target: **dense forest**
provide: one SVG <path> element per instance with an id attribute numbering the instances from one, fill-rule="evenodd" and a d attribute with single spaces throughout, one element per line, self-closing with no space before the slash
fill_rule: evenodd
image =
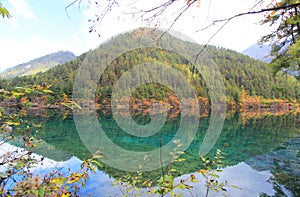
<path id="1" fill-rule="evenodd" d="M 0 74 L 0 78 L 12 78 L 18 76 L 32 75 L 40 72 L 44 72 L 49 69 L 59 64 L 63 64 L 72 60 L 77 57 L 71 52 L 69 51 L 60 51 L 53 53 L 37 58 L 25 63 L 21 64 L 18 65 L 8 69 L 1 73 Z"/>
<path id="2" fill-rule="evenodd" d="M 163 63 L 181 72 L 193 86 L 197 95 L 203 97 L 209 97 L 209 91 L 206 86 L 205 82 L 195 67 L 186 57 L 192 57 L 192 54 L 198 53 L 203 47 L 203 46 L 176 38 L 169 34 L 165 34 L 158 44 L 162 47 L 171 45 L 186 56 L 184 57 L 174 52 L 160 48 L 150 47 L 141 48 L 130 51 L 116 58 L 111 62 L 107 62 L 108 56 L 121 47 L 119 43 L 126 43 L 126 45 L 134 47 L 137 42 L 141 42 L 141 36 L 137 36 L 135 32 L 131 34 L 126 33 L 118 36 L 103 44 L 99 48 L 88 52 L 67 63 L 52 68 L 45 72 L 30 76 L 18 77 L 1 81 L 1 86 L 7 89 L 18 86 L 23 86 L 37 84 L 51 84 L 51 90 L 56 93 L 49 97 L 47 101 L 52 102 L 60 100 L 66 96 L 72 98 L 74 80 L 78 69 L 87 55 L 94 58 L 97 64 L 108 64 L 107 69 L 102 73 L 101 77 L 98 81 L 97 96 L 99 103 L 111 96 L 112 86 L 124 73 L 136 65 L 148 62 L 155 64 Z M 207 58 L 211 59 L 218 67 L 222 75 L 226 90 L 227 101 L 234 101 L 239 102 L 243 91 L 252 96 L 260 96 L 264 98 L 277 98 L 293 100 L 299 98 L 300 94 L 300 84 L 293 78 L 279 73 L 274 77 L 268 64 L 251 58 L 247 56 L 231 50 L 211 46 L 207 46 L 205 50 Z M 160 100 L 172 94 L 172 90 L 168 88 L 155 83 L 143 85 L 134 91 L 133 97 L 140 99 L 143 98 L 150 99 L 152 98 Z M 160 75 L 155 71 L 146 73 L 147 77 L 161 78 L 167 70 L 162 69 Z M 144 42 L 151 41 L 152 34 L 159 34 L 159 32 L 150 31 L 145 34 L 151 34 L 151 36 L 145 36 Z M 89 67 L 91 75 L 97 72 L 98 67 Z M 97 80 L 95 76 L 91 76 L 91 80 Z"/>

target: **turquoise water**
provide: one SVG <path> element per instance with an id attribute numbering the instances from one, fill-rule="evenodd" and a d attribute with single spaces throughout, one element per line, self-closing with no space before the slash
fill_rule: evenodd
<path id="1" fill-rule="evenodd" d="M 276 116 L 267 116 L 260 118 L 254 118 L 243 121 L 239 113 L 226 117 L 222 131 L 215 145 L 206 157 L 211 157 L 215 153 L 217 149 L 221 149 L 225 154 L 224 163 L 226 167 L 224 170 L 224 177 L 230 179 L 228 180 L 243 189 L 240 191 L 228 191 L 233 196 L 248 196 L 256 196 L 260 193 L 266 193 L 270 195 L 280 194 L 282 192 L 289 196 L 300 196 L 300 122 L 300 117 L 292 114 L 278 117 Z M 83 143 L 78 133 L 72 116 L 65 117 L 56 114 L 46 118 L 33 117 L 28 120 L 44 126 L 36 132 L 36 137 L 43 141 L 40 147 L 35 150 L 36 153 L 57 161 L 65 161 L 68 167 L 75 165 L 78 161 L 90 157 L 90 152 Z M 116 145 L 128 150 L 140 152 L 155 150 L 171 141 L 175 135 L 180 124 L 180 116 L 167 120 L 161 130 L 152 136 L 144 138 L 133 136 L 123 131 L 114 120 L 112 115 L 99 112 L 99 122 L 109 139 L 115 143 Z M 191 144 L 181 157 L 187 160 L 179 164 L 173 166 L 183 173 L 177 176 L 184 176 L 194 172 L 201 168 L 201 162 L 199 158 L 199 149 L 209 125 L 209 117 L 200 118 L 197 132 Z M 104 167 L 99 170 L 98 175 L 93 175 L 84 193 L 95 193 L 103 192 L 108 195 L 111 192 L 115 192 L 109 183 L 112 179 L 120 177 L 126 173 L 111 166 L 104 165 Z M 149 116 L 135 115 L 134 120 L 141 125 L 146 125 L 150 121 Z M 147 178 L 154 179 L 160 177 L 160 170 L 154 170 L 146 173 Z M 194 190 L 196 196 L 201 195 L 198 190 Z M 252 185 L 261 182 L 259 188 Z M 120 162 L 124 162 L 124 158 L 120 158 Z M 256 188 L 262 191 L 253 191 Z"/>

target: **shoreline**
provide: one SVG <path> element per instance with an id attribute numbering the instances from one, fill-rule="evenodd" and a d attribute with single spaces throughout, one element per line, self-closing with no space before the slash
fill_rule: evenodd
<path id="1" fill-rule="evenodd" d="M 26 108 L 24 103 L 12 98 L 9 100 L 0 101 L 0 107 L 4 108 L 9 112 L 13 112 L 17 110 L 26 109 L 27 112 L 42 116 L 44 110 L 57 110 L 62 113 L 71 114 L 75 110 L 76 114 L 88 114 L 100 110 L 104 111 L 106 113 L 112 112 L 112 106 L 122 115 L 129 110 L 131 114 L 139 114 L 143 115 L 161 113 L 172 111 L 171 117 L 175 117 L 180 113 L 182 108 L 177 98 L 171 95 L 166 99 L 162 101 L 160 100 L 150 99 L 122 98 L 112 104 L 109 99 L 103 100 L 103 102 L 95 101 L 87 101 L 83 99 L 78 99 L 74 102 L 69 98 L 67 102 L 63 101 L 52 104 L 48 103 L 47 99 L 39 97 L 35 98 L 31 102 L 30 106 Z M 255 117 L 263 115 L 273 115 L 278 116 L 293 113 L 300 113 L 300 103 L 296 100 L 292 101 L 280 99 L 265 99 L 260 97 L 244 96 L 239 103 L 232 101 L 227 101 L 225 106 L 226 108 L 226 114 L 232 114 L 239 113 L 244 114 L 245 117 Z M 209 98 L 199 97 L 195 100 L 187 100 L 185 106 L 186 111 L 183 112 L 186 114 L 197 115 L 200 117 L 204 117 L 209 115 L 211 111 L 211 104 Z M 195 110 L 198 101 L 199 112 Z M 77 108 L 76 105 L 81 107 L 82 109 Z M 73 102 L 77 104 L 73 106 Z M 224 108 L 224 105 L 220 106 Z"/>

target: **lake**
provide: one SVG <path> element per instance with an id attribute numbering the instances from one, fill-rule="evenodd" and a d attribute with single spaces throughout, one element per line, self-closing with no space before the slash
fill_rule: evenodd
<path id="1" fill-rule="evenodd" d="M 227 114 L 223 128 L 214 146 L 206 156 L 212 158 L 218 148 L 225 154 L 223 162 L 224 168 L 220 175 L 220 181 L 226 180 L 231 184 L 240 187 L 241 189 L 228 188 L 227 195 L 232 196 L 271 196 L 275 195 L 300 196 L 300 115 L 293 113 L 279 116 L 270 114 L 251 116 L 245 116 L 245 114 Z M 42 142 L 33 152 L 49 159 L 49 164 L 35 170 L 39 173 L 44 173 L 55 167 L 64 167 L 73 170 L 79 169 L 80 161 L 89 157 L 91 153 L 82 141 L 82 136 L 77 131 L 72 115 L 51 114 L 45 117 L 27 117 L 26 119 L 36 125 L 43 125 L 34 133 Z M 124 132 L 111 114 L 98 111 L 99 122 L 106 135 L 115 145 L 131 151 L 142 152 L 157 150 L 173 140 L 180 125 L 180 115 L 169 117 L 158 133 L 148 137 L 137 137 Z M 202 166 L 199 151 L 209 124 L 210 117 L 201 117 L 195 135 L 187 149 L 181 157 L 185 159 L 182 163 L 174 163 L 174 168 L 179 169 L 182 174 L 177 174 L 177 181 L 199 170 Z M 110 184 L 113 180 L 121 177 L 127 173 L 112 166 L 105 165 L 95 174 L 91 175 L 90 179 L 82 194 L 89 194 L 93 196 L 114 196 L 121 193 L 119 188 Z M 205 196 L 204 180 L 199 174 L 195 174 L 200 181 L 196 184 L 190 183 L 195 187 L 189 191 L 176 191 L 186 196 Z M 151 121 L 148 115 L 137 114 L 132 117 L 138 125 L 146 125 Z M 161 169 L 144 172 L 146 178 L 154 180 L 160 177 Z M 209 196 L 218 196 L 223 194 L 211 192 Z M 13 145 L 20 146 L 17 140 L 12 142 Z M 126 162 L 126 158 L 119 158 L 119 162 Z M 118 152 L 110 152 L 114 154 L 118 158 Z M 108 154 L 104 152 L 104 158 Z"/>

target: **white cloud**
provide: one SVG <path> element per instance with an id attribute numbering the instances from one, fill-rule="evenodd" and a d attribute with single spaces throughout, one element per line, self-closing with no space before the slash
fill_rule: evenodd
<path id="1" fill-rule="evenodd" d="M 270 27 L 259 25 L 259 21 L 263 19 L 263 15 L 261 14 L 249 15 L 235 18 L 228 23 L 214 36 L 214 35 L 221 27 L 225 23 L 216 23 L 209 28 L 205 30 L 197 32 L 197 30 L 204 28 L 213 23 L 214 20 L 225 19 L 240 13 L 247 12 L 255 5 L 255 1 L 235 0 L 229 1 L 201 1 L 200 7 L 194 7 L 188 10 L 176 23 L 173 28 L 173 29 L 181 32 L 191 37 L 199 43 L 202 44 L 206 44 L 209 40 L 209 44 L 232 49 L 238 51 L 242 51 L 251 45 L 256 43 L 260 37 L 270 31 Z M 168 27 L 167 21 L 164 26 Z M 259 10 L 259 7 L 255 8 Z"/>
<path id="2" fill-rule="evenodd" d="M 172 29 L 179 31 L 194 39 L 201 44 L 206 44 L 213 34 L 221 27 L 223 23 L 218 23 L 213 27 L 206 30 L 196 33 L 196 30 L 203 28 L 212 23 L 213 20 L 227 18 L 239 13 L 247 12 L 255 5 L 256 1 L 235 0 L 229 1 L 201 1 L 200 7 L 194 7 L 186 12 L 175 24 Z M 264 17 L 261 15 L 248 15 L 250 16 L 239 17 L 231 21 L 211 40 L 209 44 L 220 46 L 238 51 L 242 51 L 251 45 L 256 43 L 259 38 L 267 33 L 271 29 L 265 26 L 258 25 L 259 21 Z M 147 24 L 141 22 L 138 13 L 133 19 L 131 14 L 123 14 L 133 11 L 132 7 L 136 7 L 141 9 L 145 9 L 151 7 L 151 5 L 159 5 L 162 1 L 138 1 L 134 0 L 134 4 L 127 3 L 128 7 L 126 4 L 114 8 L 105 18 L 98 29 L 98 31 L 103 37 L 108 38 L 118 33 Z M 168 9 L 166 13 L 159 18 L 159 26 L 163 28 L 168 28 L 175 18 L 179 14 L 178 10 L 183 6 L 183 1 L 174 2 L 174 5 Z M 83 14 L 86 21 L 91 18 L 95 12 L 100 11 L 91 7 L 90 10 L 85 10 Z M 87 22 L 82 24 L 82 28 L 87 31 L 89 26 Z M 98 42 L 99 45 L 99 38 L 95 38 Z"/>
<path id="3" fill-rule="evenodd" d="M 100 25 L 96 27 L 96 32 L 89 33 L 89 28 L 93 23 L 88 21 L 95 18 L 95 14 L 99 12 L 99 9 L 85 4 L 81 4 L 81 13 L 82 19 L 79 23 L 79 31 L 73 35 L 66 41 L 68 46 L 70 46 L 75 54 L 80 54 L 90 49 L 93 49 L 99 46 L 100 44 L 114 36 L 123 32 L 140 27 L 129 15 L 122 14 L 124 7 L 120 6 L 115 6 L 104 18 Z M 69 13 L 78 12 L 78 5 L 74 5 L 69 8 Z"/>
<path id="4" fill-rule="evenodd" d="M 36 19 L 36 17 L 32 10 L 30 6 L 26 1 L 27 0 L 8 0 L 12 7 L 12 9 L 10 11 L 13 18 L 20 17 L 27 19 Z"/>
<path id="5" fill-rule="evenodd" d="M 34 37 L 24 40 L 8 38 L 8 36 L 4 39 L 0 40 L 1 46 L 8 46 L 4 49 L 0 48 L 1 59 L 0 70 L 17 64 L 22 63 L 40 56 L 60 50 L 69 50 L 73 52 L 77 55 L 81 54 L 100 45 L 104 41 L 119 33 L 144 25 L 140 20 L 133 19 L 132 15 L 124 13 L 128 7 L 122 5 L 115 7 L 109 15 L 107 15 L 99 28 L 100 37 L 94 33 L 88 33 L 89 27 L 88 19 L 92 17 L 96 10 L 86 9 L 86 5 L 82 5 L 81 13 L 82 17 L 78 23 L 78 31 L 75 32 L 62 42 L 58 40 L 50 40 L 46 37 Z M 201 7 L 196 7 L 188 11 L 185 16 L 178 20 L 173 29 L 181 32 L 202 44 L 206 43 L 210 38 L 219 28 L 220 24 L 210 29 L 196 33 L 195 32 L 197 29 L 202 28 L 209 24 L 216 19 L 225 18 L 237 13 L 248 11 L 255 2 L 240 0 L 233 0 L 229 1 L 211 1 L 212 4 L 209 6 L 208 1 L 202 1 Z M 233 20 L 228 24 L 211 40 L 210 44 L 230 48 L 234 50 L 241 51 L 253 44 L 263 35 L 267 32 L 268 28 L 264 26 L 257 25 L 262 16 L 256 15 L 238 18 Z M 9 0 L 14 6 L 15 11 L 19 10 L 17 15 L 29 19 L 33 19 L 36 17 L 32 12 L 30 7 L 25 0 Z M 78 14 L 78 5 L 71 6 L 69 12 L 70 16 Z M 172 18 L 162 18 L 162 22 L 160 27 L 168 27 Z M 167 13 L 177 14 L 173 11 L 177 9 L 179 5 L 174 7 Z M 145 1 L 139 1 L 139 3 L 144 3 L 142 7 L 145 7 Z"/>
<path id="6" fill-rule="evenodd" d="M 31 39 L 21 42 L 17 41 L 13 39 L 7 38 L 0 40 L 1 45 L 6 47 L 0 47 L 1 61 L 0 67 L 0 71 L 2 71 L 9 67 L 17 65 L 21 63 L 24 63 L 31 60 L 36 58 L 42 56 L 61 50 L 66 50 L 67 46 L 50 41 L 43 38 L 36 37 L 32 37 Z"/>

